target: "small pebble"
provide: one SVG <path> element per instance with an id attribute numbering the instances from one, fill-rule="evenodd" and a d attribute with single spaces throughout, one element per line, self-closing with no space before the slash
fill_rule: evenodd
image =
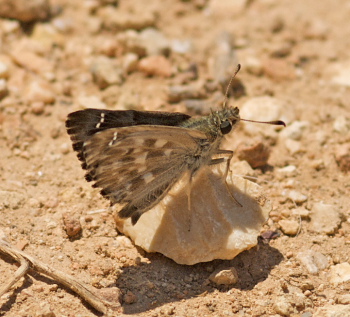
<path id="1" fill-rule="evenodd" d="M 246 58 L 243 65 L 244 65 L 245 70 L 246 70 L 250 73 L 257 76 L 261 76 L 263 72 L 263 68 L 261 60 L 253 56 L 251 56 Z"/>
<path id="2" fill-rule="evenodd" d="M 30 198 L 28 201 L 29 206 L 33 208 L 39 208 L 41 205 L 38 199 L 34 198 Z"/>
<path id="3" fill-rule="evenodd" d="M 294 209 L 292 210 L 292 214 L 298 216 L 299 216 L 304 219 L 306 219 L 310 217 L 310 211 L 308 209 L 300 207 L 301 208 Z"/>
<path id="4" fill-rule="evenodd" d="M 305 121 L 295 121 L 280 131 L 279 138 L 282 139 L 291 139 L 297 141 L 299 141 L 302 137 L 304 132 L 305 132 L 309 125 L 309 123 Z"/>
<path id="5" fill-rule="evenodd" d="M 270 59 L 264 62 L 263 65 L 263 69 L 265 74 L 273 80 L 277 82 L 283 81 L 286 80 L 293 80 L 296 78 L 296 74 L 295 69 L 292 65 L 288 64 L 284 59 L 280 59 L 274 58 L 276 59 Z"/>
<path id="6" fill-rule="evenodd" d="M 122 68 L 124 73 L 126 74 L 134 72 L 137 68 L 138 60 L 138 55 L 134 53 L 127 53 L 124 57 L 123 55 L 122 64 Z"/>
<path id="7" fill-rule="evenodd" d="M 350 281 L 350 263 L 346 262 L 344 262 L 330 267 L 330 281 L 331 283 L 336 285 Z"/>
<path id="8" fill-rule="evenodd" d="M 0 17 L 4 18 L 15 19 L 19 21 L 27 23 L 39 20 L 45 20 L 49 17 L 51 12 L 50 9 L 50 4 L 48 0 L 39 0 L 31 1 L 29 4 L 27 0 L 10 0 L 11 5 L 6 4 L 7 0 L 0 0 Z"/>
<path id="9" fill-rule="evenodd" d="M 256 173 L 252 168 L 247 161 L 243 160 L 245 161 L 240 161 L 232 163 L 231 162 L 230 168 L 235 174 L 243 177 L 248 176 L 256 176 Z M 248 179 L 250 179 L 249 177 Z"/>
<path id="10" fill-rule="evenodd" d="M 105 109 L 107 108 L 107 106 L 99 97 L 94 95 L 89 96 L 85 96 L 83 95 L 78 97 L 77 102 L 80 107 L 85 108 Z"/>
<path id="11" fill-rule="evenodd" d="M 334 156 L 335 156 L 335 159 L 339 168 L 342 172 L 346 172 L 350 171 L 350 144 L 346 143 L 341 145 L 340 145 L 337 147 L 336 148 Z"/>
<path id="12" fill-rule="evenodd" d="M 339 295 L 337 299 L 337 303 L 340 304 L 346 305 L 350 305 L 350 294 L 346 294 L 342 295 Z"/>
<path id="13" fill-rule="evenodd" d="M 168 99 L 170 103 L 176 103 L 182 100 L 189 99 L 201 99 L 206 97 L 206 94 L 203 88 L 198 86 L 192 85 L 173 85 L 169 87 L 168 95 Z"/>
<path id="14" fill-rule="evenodd" d="M 31 112 L 36 115 L 40 115 L 40 114 L 44 113 L 45 109 L 45 103 L 43 102 L 32 102 L 30 106 Z"/>
<path id="15" fill-rule="evenodd" d="M 163 56 L 150 56 L 144 58 L 139 61 L 138 67 L 139 71 L 140 71 L 146 74 L 144 75 L 151 76 L 169 77 L 173 74 L 172 66 L 168 59 Z"/>
<path id="16" fill-rule="evenodd" d="M 280 225 L 282 232 L 288 235 L 294 236 L 298 233 L 300 226 L 299 222 L 295 220 L 282 220 L 277 223 Z"/>
<path id="17" fill-rule="evenodd" d="M 0 61 L 0 78 L 3 79 L 7 79 L 9 76 L 9 69 L 8 65 L 3 62 Z"/>
<path id="18" fill-rule="evenodd" d="M 240 144 L 237 148 L 236 150 L 237 152 L 237 156 L 240 160 L 244 160 L 248 162 L 252 168 L 255 168 L 265 166 L 267 163 L 271 150 L 269 146 L 261 142 L 257 142 L 257 143 L 249 145 L 244 144 Z"/>
<path id="19" fill-rule="evenodd" d="M 293 174 L 296 170 L 297 169 L 296 166 L 292 165 L 289 165 L 282 168 L 280 168 L 276 171 L 279 173 L 286 174 Z"/>
<path id="20" fill-rule="evenodd" d="M 137 301 L 137 297 L 133 292 L 129 291 L 128 290 L 126 294 L 124 294 L 123 298 L 123 302 L 127 304 L 132 304 L 136 302 Z"/>
<path id="21" fill-rule="evenodd" d="M 42 81 L 38 81 L 34 80 L 29 83 L 29 84 L 25 92 L 25 98 L 29 101 L 33 103 L 39 103 L 50 104 L 54 102 L 55 100 L 55 96 L 49 84 L 46 83 Z"/>
<path id="22" fill-rule="evenodd" d="M 123 71 L 121 67 L 117 63 L 115 59 L 109 58 L 105 56 L 100 56 L 94 60 L 91 65 L 90 70 L 93 76 L 95 82 L 101 89 L 105 89 L 107 87 L 111 85 L 120 85 L 123 81 Z"/>
<path id="23" fill-rule="evenodd" d="M 2 99 L 4 97 L 8 94 L 7 81 L 4 79 L 0 79 L 0 99 Z"/>
<path id="24" fill-rule="evenodd" d="M 267 96 L 262 97 L 258 97 L 252 98 L 243 104 L 240 111 L 240 116 L 245 119 L 259 120 L 263 121 L 267 121 L 282 120 L 286 122 L 290 122 L 294 120 L 295 113 L 294 113 L 293 109 L 286 107 L 285 103 L 280 100 L 279 99 Z M 276 130 L 282 129 L 280 126 L 271 126 L 260 124 L 254 124 L 247 122 L 242 124 L 244 131 L 253 136 L 262 135 L 269 138 L 273 140 L 277 139 L 277 134 Z"/>
<path id="25" fill-rule="evenodd" d="M 82 228 L 79 219 L 75 217 L 69 213 L 64 213 L 62 216 L 64 229 L 69 237 L 75 237 L 81 233 L 82 232 Z"/>
<path id="26" fill-rule="evenodd" d="M 290 316 L 293 311 L 292 305 L 290 303 L 285 297 L 280 296 L 274 299 L 273 307 L 276 313 L 277 313 L 283 316 Z"/>
<path id="27" fill-rule="evenodd" d="M 64 153 L 64 155 L 69 153 L 71 148 L 71 145 L 68 143 L 63 143 L 62 145 L 61 143 L 60 150 L 63 155 Z"/>
<path id="28" fill-rule="evenodd" d="M 238 281 L 238 274 L 235 268 L 233 267 L 231 267 L 231 268 L 223 270 L 217 270 L 212 273 L 209 277 L 209 280 L 214 283 L 220 285 L 232 285 L 237 283 Z"/>
<path id="29" fill-rule="evenodd" d="M 310 224 L 310 230 L 319 233 L 327 234 L 329 235 L 334 234 L 337 230 L 341 223 L 341 217 L 337 209 L 333 205 L 321 203 L 315 203 L 312 208 L 310 216 L 311 219 Z"/>
<path id="30" fill-rule="evenodd" d="M 340 116 L 336 117 L 333 123 L 333 130 L 338 133 L 343 134 L 349 133 L 350 129 L 350 121 L 344 116 Z"/>
<path id="31" fill-rule="evenodd" d="M 314 310 L 314 312 L 313 316 L 316 317 L 346 317 L 350 316 L 350 306 L 348 305 L 339 305 L 341 304 L 336 305 L 331 303 L 329 304 L 325 304 L 325 305 Z"/>
<path id="32" fill-rule="evenodd" d="M 147 28 L 143 30 L 139 33 L 139 38 L 145 48 L 146 54 L 147 56 L 156 55 L 161 55 L 168 56 L 170 53 L 170 42 L 165 36 L 165 35 L 158 30 L 154 28 Z"/>
<path id="33" fill-rule="evenodd" d="M 32 43 L 31 42 L 27 43 L 25 42 L 21 44 L 15 49 L 11 52 L 11 56 L 15 63 L 21 66 L 26 69 L 30 70 L 38 74 L 52 73 L 54 68 L 52 62 L 34 52 L 33 52 L 36 48 L 37 47 L 32 48 L 32 51 L 29 50 Z M 38 81 L 33 81 L 36 82 Z"/>
<path id="34" fill-rule="evenodd" d="M 328 267 L 328 260 L 326 256 L 319 252 L 318 252 L 311 250 L 306 250 L 308 251 L 299 252 L 296 256 L 296 257 L 305 267 L 310 274 L 315 274 L 319 273 L 320 270 L 323 270 Z"/>
<path id="35" fill-rule="evenodd" d="M 157 19 L 156 13 L 152 10 L 146 9 L 148 7 L 142 6 L 133 6 L 132 10 L 119 9 L 118 6 L 106 5 L 99 8 L 98 13 L 98 17 L 103 20 L 104 27 L 110 30 L 116 30 L 118 31 L 131 29 L 136 30 L 140 30 L 144 29 L 148 27 L 154 27 L 156 23 Z"/>
<path id="36" fill-rule="evenodd" d="M 284 144 L 290 154 L 293 155 L 301 151 L 301 143 L 298 141 L 297 141 L 290 139 L 286 139 L 284 142 Z"/>
<path id="37" fill-rule="evenodd" d="M 323 159 L 320 159 L 316 160 L 312 160 L 310 163 L 310 167 L 314 168 L 317 172 L 318 171 L 325 169 L 325 164 Z"/>
<path id="38" fill-rule="evenodd" d="M 47 302 L 43 302 L 41 303 L 40 304 L 40 308 L 36 310 L 35 315 L 33 316 L 38 317 L 55 317 L 56 315 L 49 304 Z"/>
<path id="39" fill-rule="evenodd" d="M 291 200 L 297 204 L 301 204 L 306 201 L 307 201 L 308 198 L 309 197 L 295 190 L 290 190 L 292 191 L 287 192 L 286 196 Z"/>
<path id="40" fill-rule="evenodd" d="M 104 288 L 96 290 L 101 298 L 102 298 L 113 305 L 113 307 L 120 307 L 120 302 L 122 299 L 121 293 L 119 288 L 115 287 L 106 287 L 108 288 Z"/>
<path id="41" fill-rule="evenodd" d="M 317 39 L 322 40 L 326 39 L 327 35 L 328 35 L 331 28 L 327 25 L 323 19 L 321 20 L 317 20 L 309 21 L 307 27 L 303 29 L 305 38 L 308 39 Z"/>
<path id="42" fill-rule="evenodd" d="M 170 44 L 171 50 L 172 52 L 180 54 L 185 54 L 191 51 L 193 46 L 193 44 L 191 40 L 185 40 L 173 39 Z"/>

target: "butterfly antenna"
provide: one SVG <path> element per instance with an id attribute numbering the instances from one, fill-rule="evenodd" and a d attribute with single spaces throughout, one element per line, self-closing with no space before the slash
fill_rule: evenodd
<path id="1" fill-rule="evenodd" d="M 256 123 L 260 123 L 274 125 L 281 125 L 285 127 L 286 127 L 286 126 L 285 122 L 281 120 L 271 121 L 259 121 L 246 119 L 240 118 L 241 121 L 252 122 Z"/>
<path id="2" fill-rule="evenodd" d="M 224 97 L 223 108 L 226 108 L 226 102 L 227 104 L 229 90 L 231 86 L 233 80 L 237 74 L 240 70 L 242 65 L 238 64 L 236 69 L 234 73 L 231 77 L 228 85 L 226 89 L 225 95 Z"/>

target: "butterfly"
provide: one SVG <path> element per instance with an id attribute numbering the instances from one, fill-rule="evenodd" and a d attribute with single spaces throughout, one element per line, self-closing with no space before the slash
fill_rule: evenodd
<path id="1" fill-rule="evenodd" d="M 187 173 L 190 181 L 201 167 L 226 162 L 228 165 L 233 155 L 232 151 L 220 149 L 220 145 L 225 135 L 231 132 L 241 120 L 238 108 L 227 106 L 225 101 L 221 109 L 201 117 L 192 117 L 186 114 L 178 113 L 127 110 L 123 111 L 119 110 L 86 109 L 70 113 L 66 121 L 66 127 L 83 168 L 86 172 L 85 180 L 94 182 L 93 187 L 101 188 L 101 194 L 109 200 L 112 205 L 117 204 L 119 209 L 118 216 L 122 218 L 131 218 L 132 224 L 136 224 L 141 216 L 160 202 L 174 185 L 178 181 Z M 275 124 L 285 124 L 281 121 L 269 122 Z"/>

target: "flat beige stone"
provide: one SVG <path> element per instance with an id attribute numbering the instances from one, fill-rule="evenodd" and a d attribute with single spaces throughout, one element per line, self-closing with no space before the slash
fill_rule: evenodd
<path id="1" fill-rule="evenodd" d="M 193 177 L 191 186 L 189 183 L 189 178 L 186 174 L 172 189 L 162 202 L 141 216 L 136 225 L 132 225 L 130 219 L 125 220 L 115 216 L 118 230 L 131 238 L 134 243 L 148 252 L 158 252 L 172 259 L 177 263 L 190 265 L 217 259 L 231 259 L 241 252 L 255 246 L 262 226 L 266 221 L 271 210 L 271 203 L 263 194 L 260 186 L 241 177 L 233 176 L 229 173 L 226 186 L 223 175 L 225 168 L 225 163 L 214 167 L 204 167 Z M 191 208 L 188 207 L 188 195 L 189 191 Z"/>

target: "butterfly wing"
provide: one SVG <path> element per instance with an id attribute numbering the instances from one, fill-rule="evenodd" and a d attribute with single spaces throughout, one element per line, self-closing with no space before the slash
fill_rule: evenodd
<path id="1" fill-rule="evenodd" d="M 126 218 L 131 217 L 133 225 L 137 222 L 141 215 L 161 201 L 176 181 L 188 170 L 192 172 L 198 168 L 203 157 L 202 153 L 209 147 L 205 134 L 197 130 L 176 127 L 143 125 L 110 129 L 98 132 L 86 140 L 81 147 L 80 156 L 83 161 L 83 166 L 87 170 L 86 179 L 95 182 L 94 187 L 102 188 L 101 194 L 109 199 L 112 204 L 119 204 L 121 208 L 119 215 Z M 77 135 L 72 135 L 73 140 Z"/>
<path id="2" fill-rule="evenodd" d="M 94 109 L 83 109 L 69 114 L 66 123 L 67 131 L 73 142 L 73 149 L 78 152 L 78 158 L 85 163 L 81 153 L 84 142 L 88 140 L 93 135 L 98 132 L 113 128 L 141 125 L 154 125 L 177 126 L 191 117 L 187 115 L 180 113 L 157 112 L 141 111 L 129 110 L 125 111 Z"/>

